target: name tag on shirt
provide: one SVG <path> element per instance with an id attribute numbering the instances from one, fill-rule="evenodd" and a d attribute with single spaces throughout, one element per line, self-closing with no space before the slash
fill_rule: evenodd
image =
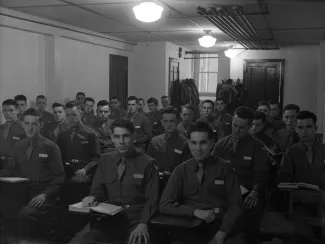
<path id="1" fill-rule="evenodd" d="M 252 158 L 248 156 L 244 156 L 244 160 L 252 160 Z"/>
<path id="2" fill-rule="evenodd" d="M 174 152 L 179 154 L 183 154 L 181 153 L 183 152 L 177 149 L 175 149 Z"/>
<path id="3" fill-rule="evenodd" d="M 136 179 L 143 179 L 144 178 L 142 174 L 135 174 L 132 176 Z"/>
<path id="4" fill-rule="evenodd" d="M 155 122 L 154 121 L 154 125 L 157 125 L 159 123 Z"/>
<path id="5" fill-rule="evenodd" d="M 79 134 L 76 134 L 80 139 L 84 140 L 87 139 L 83 136 Z"/>
<path id="6" fill-rule="evenodd" d="M 135 128 L 140 129 L 140 126 L 135 126 Z"/>
<path id="7" fill-rule="evenodd" d="M 39 154 L 39 157 L 42 158 L 48 158 L 48 154 Z"/>
<path id="8" fill-rule="evenodd" d="M 224 185 L 224 180 L 215 180 L 215 184 L 218 185 Z"/>
<path id="9" fill-rule="evenodd" d="M 81 144 L 89 144 L 89 141 L 81 141 Z"/>
<path id="10" fill-rule="evenodd" d="M 225 124 L 229 125 L 230 123 L 231 122 L 226 122 Z"/>
<path id="11" fill-rule="evenodd" d="M 216 131 L 217 130 L 213 130 L 214 134 Z"/>
<path id="12" fill-rule="evenodd" d="M 15 136 L 13 136 L 13 139 L 16 140 L 20 140 L 20 138 Z"/>

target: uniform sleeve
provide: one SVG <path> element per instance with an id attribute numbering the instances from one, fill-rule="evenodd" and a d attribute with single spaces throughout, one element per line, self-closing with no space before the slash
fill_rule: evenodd
<path id="1" fill-rule="evenodd" d="M 47 195 L 50 195 L 57 192 L 62 184 L 65 178 L 64 170 L 63 167 L 61 159 L 61 154 L 59 149 L 57 145 L 54 145 L 52 149 L 49 165 L 50 167 L 51 173 L 50 186 L 43 192 Z"/>
<path id="2" fill-rule="evenodd" d="M 137 139 L 136 140 L 137 143 L 145 143 L 149 141 L 151 139 L 152 135 L 152 127 L 151 123 L 147 117 L 145 117 L 144 116 L 142 125 L 143 127 L 143 136 Z"/>
<path id="3" fill-rule="evenodd" d="M 262 194 L 266 186 L 269 176 L 269 163 L 267 154 L 263 151 L 261 147 L 259 147 L 256 151 L 254 156 L 253 157 L 254 162 L 253 160 L 254 166 L 253 165 L 254 176 L 254 183 L 253 190 L 257 192 Z"/>
<path id="4" fill-rule="evenodd" d="M 92 133 L 89 135 L 90 145 L 90 160 L 91 162 L 87 164 L 84 168 L 88 171 L 92 169 L 94 167 L 98 165 L 98 161 L 100 157 L 101 153 L 100 145 L 99 140 L 95 134 L 96 133 Z"/>
<path id="5" fill-rule="evenodd" d="M 244 210 L 243 204 L 241 196 L 240 187 L 236 176 L 233 170 L 229 167 L 227 167 L 227 171 L 225 175 L 225 183 L 227 199 L 227 211 L 224 215 L 222 221 L 220 229 L 220 231 L 224 232 L 228 234 L 231 233 L 232 230 L 234 226 L 238 221 Z"/>
<path id="6" fill-rule="evenodd" d="M 105 176 L 103 172 L 105 172 L 104 168 L 104 164 L 100 162 L 103 161 L 103 157 L 102 156 L 99 160 L 99 164 L 95 174 L 93 180 L 90 192 L 90 196 L 94 196 L 99 202 L 104 202 L 107 200 L 107 196 L 106 189 L 104 185 L 104 180 Z"/>
<path id="7" fill-rule="evenodd" d="M 145 203 L 142 210 L 141 214 L 141 218 L 140 222 L 146 224 L 147 224 L 150 219 L 151 219 L 158 209 L 158 202 L 159 182 L 159 178 L 158 173 L 153 164 L 150 164 L 146 167 L 145 172 Z"/>
<path id="8" fill-rule="evenodd" d="M 15 161 L 15 155 L 17 155 L 16 152 L 15 147 L 13 151 L 13 152 L 7 166 L 4 168 L 0 170 L 0 177 L 8 177 L 17 176 L 19 175 L 15 175 L 16 162 Z"/>
<path id="9" fill-rule="evenodd" d="M 294 179 L 294 163 L 292 158 L 290 154 L 290 149 L 287 149 L 283 156 L 278 172 L 278 181 L 281 182 L 292 182 Z"/>
<path id="10" fill-rule="evenodd" d="M 193 217 L 193 212 L 194 214 L 195 207 L 181 204 L 179 204 L 179 201 L 182 197 L 182 188 L 183 190 L 182 184 L 182 180 L 183 176 L 181 167 L 176 167 L 169 179 L 167 184 L 165 187 L 160 203 L 160 209 L 161 213 L 166 214 L 183 217 Z"/>

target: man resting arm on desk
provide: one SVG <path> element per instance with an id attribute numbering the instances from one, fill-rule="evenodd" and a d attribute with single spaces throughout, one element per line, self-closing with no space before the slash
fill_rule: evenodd
<path id="1" fill-rule="evenodd" d="M 243 210 L 243 204 L 241 198 L 240 188 L 236 178 L 235 174 L 228 163 L 221 159 L 210 155 L 210 151 L 213 146 L 213 130 L 205 123 L 201 122 L 197 122 L 189 126 L 189 147 L 193 157 L 182 164 L 176 167 L 164 191 L 160 204 L 160 209 L 162 213 L 183 217 L 194 217 L 205 221 L 208 225 L 197 231 L 179 232 L 172 239 L 178 243 L 194 244 L 199 243 L 206 244 L 241 243 L 244 241 L 239 238 L 234 238 L 233 228 L 237 222 Z"/>
<path id="2" fill-rule="evenodd" d="M 100 241 L 112 243 L 118 243 L 129 240 L 129 243 L 149 243 L 148 222 L 156 211 L 158 207 L 158 174 L 153 164 L 154 160 L 148 156 L 134 149 L 133 145 L 134 137 L 134 127 L 131 121 L 119 119 L 112 123 L 111 127 L 112 131 L 112 139 L 117 151 L 104 154 L 99 161 L 99 165 L 94 178 L 90 194 L 91 195 L 83 199 L 84 206 L 93 206 L 101 202 L 107 201 L 111 204 L 125 206 L 125 208 L 122 212 L 115 216 L 107 218 L 105 222 L 95 227 L 86 235 L 87 243 L 92 243 L 96 241 Z"/>

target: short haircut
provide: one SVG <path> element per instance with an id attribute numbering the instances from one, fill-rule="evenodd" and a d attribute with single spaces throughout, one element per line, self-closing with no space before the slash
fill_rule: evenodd
<path id="1" fill-rule="evenodd" d="M 156 105 L 158 105 L 158 100 L 156 98 L 152 97 L 151 97 L 147 100 L 147 104 L 152 103 Z"/>
<path id="2" fill-rule="evenodd" d="M 75 107 L 78 107 L 80 104 L 78 102 L 74 101 L 70 101 L 67 103 L 66 104 L 65 106 L 67 110 L 68 108 L 71 109 Z"/>
<path id="3" fill-rule="evenodd" d="M 172 106 L 168 106 L 162 109 L 162 116 L 165 114 L 175 114 L 177 119 L 179 119 L 180 115 L 177 108 L 176 108 Z"/>
<path id="4" fill-rule="evenodd" d="M 93 103 L 94 104 L 95 104 L 95 100 L 94 99 L 90 97 L 86 97 L 84 100 L 84 104 L 85 103 L 88 101 Z"/>
<path id="5" fill-rule="evenodd" d="M 4 101 L 3 100 L 2 106 L 14 106 L 17 110 L 18 106 L 17 102 L 13 99 L 8 99 Z"/>
<path id="6" fill-rule="evenodd" d="M 39 118 L 40 117 L 40 113 L 35 109 L 34 108 L 30 108 L 28 109 L 24 112 L 22 116 L 22 121 L 24 118 L 24 117 L 29 115 L 31 116 L 35 116 Z"/>
<path id="7" fill-rule="evenodd" d="M 222 98 L 217 98 L 215 102 L 216 103 L 219 101 L 223 101 L 221 102 L 225 103 L 225 100 Z"/>
<path id="8" fill-rule="evenodd" d="M 54 102 L 52 105 L 52 109 L 58 107 L 63 107 L 61 108 L 65 109 L 65 106 L 64 105 L 60 103 Z"/>
<path id="9" fill-rule="evenodd" d="M 270 100 L 269 103 L 269 105 L 278 105 L 276 106 L 280 107 L 278 102 L 274 100 Z"/>
<path id="10" fill-rule="evenodd" d="M 112 96 L 110 99 L 110 101 L 114 99 L 118 100 L 119 102 L 120 100 L 118 96 Z"/>
<path id="11" fill-rule="evenodd" d="M 258 103 L 258 107 L 263 106 L 269 107 L 268 108 L 270 111 L 270 107 L 269 103 L 268 103 L 265 101 L 261 101 Z"/>
<path id="12" fill-rule="evenodd" d="M 187 131 L 188 131 L 188 135 L 190 139 L 191 135 L 191 133 L 196 132 L 206 132 L 208 135 L 208 137 L 211 141 L 214 137 L 213 130 L 211 128 L 208 124 L 204 122 L 199 121 L 190 125 Z"/>
<path id="13" fill-rule="evenodd" d="M 97 104 L 97 109 L 98 107 L 109 106 L 110 105 L 108 101 L 106 100 L 100 100 Z"/>
<path id="14" fill-rule="evenodd" d="M 266 121 L 266 117 L 265 113 L 257 111 L 254 113 L 254 120 L 262 120 L 263 123 L 267 122 Z"/>
<path id="15" fill-rule="evenodd" d="M 27 97 L 24 95 L 16 95 L 14 98 L 15 101 L 25 101 L 27 104 Z"/>
<path id="16" fill-rule="evenodd" d="M 195 111 L 194 106 L 193 108 L 192 104 L 186 104 L 181 107 L 182 112 L 181 110 L 182 113 L 183 109 L 188 109 L 193 111 L 194 115 L 195 115 L 196 112 Z"/>
<path id="17" fill-rule="evenodd" d="M 309 111 L 302 111 L 298 114 L 297 119 L 297 120 L 312 119 L 314 124 L 316 125 L 317 121 L 317 116 L 313 113 Z"/>
<path id="18" fill-rule="evenodd" d="M 76 94 L 76 98 L 78 95 L 81 95 L 85 97 L 85 93 L 83 92 L 79 92 Z"/>
<path id="19" fill-rule="evenodd" d="M 162 99 L 166 99 L 166 98 L 170 100 L 172 99 L 168 96 L 166 95 L 165 95 L 161 97 L 161 101 Z"/>
<path id="20" fill-rule="evenodd" d="M 124 119 L 118 119 L 114 121 L 111 125 L 111 129 L 114 134 L 114 129 L 117 128 L 122 128 L 127 129 L 132 135 L 134 132 L 134 126 L 131 121 Z"/>
<path id="21" fill-rule="evenodd" d="M 137 97 L 135 96 L 129 96 L 127 99 L 127 101 L 136 101 L 137 105 L 139 101 Z"/>
<path id="22" fill-rule="evenodd" d="M 254 116 L 254 112 L 249 107 L 243 106 L 238 107 L 235 111 L 234 114 L 235 115 L 236 115 L 242 119 L 247 119 L 249 122 L 251 124 L 253 120 Z"/>
<path id="23" fill-rule="evenodd" d="M 47 100 L 47 98 L 43 95 L 39 95 L 36 97 L 36 101 L 39 99 L 43 99 Z"/>
<path id="24" fill-rule="evenodd" d="M 289 104 L 285 106 L 283 110 L 283 112 L 290 110 L 293 110 L 297 112 L 295 113 L 299 113 L 300 111 L 300 107 L 298 105 L 294 104 Z"/>
<path id="25" fill-rule="evenodd" d="M 202 102 L 202 106 L 204 103 L 209 103 L 213 106 L 211 107 L 214 107 L 214 102 L 213 101 L 208 99 L 209 100 L 205 100 Z"/>
<path id="26" fill-rule="evenodd" d="M 138 102 L 143 101 L 144 104 L 145 102 L 143 98 L 139 98 L 138 101 L 140 101 Z"/>

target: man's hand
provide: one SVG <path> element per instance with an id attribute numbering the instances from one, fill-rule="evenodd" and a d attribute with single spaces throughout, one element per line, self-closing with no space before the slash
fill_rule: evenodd
<path id="1" fill-rule="evenodd" d="M 195 217 L 199 219 L 203 220 L 207 223 L 210 223 L 214 221 L 215 217 L 214 212 L 213 214 L 212 210 L 204 210 L 196 209 L 193 214 L 194 214 Z"/>
<path id="2" fill-rule="evenodd" d="M 218 231 L 216 235 L 210 240 L 208 244 L 223 244 L 225 239 L 227 235 L 227 234 L 221 231 Z"/>
<path id="3" fill-rule="evenodd" d="M 244 203 L 244 205 L 246 209 L 250 209 L 254 208 L 257 204 L 258 200 L 258 197 L 257 192 L 253 191 L 245 198 Z"/>
<path id="4" fill-rule="evenodd" d="M 40 208 L 46 200 L 46 196 L 45 194 L 41 194 L 36 196 L 30 201 L 29 206 L 36 208 Z"/>
<path id="5" fill-rule="evenodd" d="M 97 206 L 98 204 L 98 203 L 97 199 L 93 196 L 87 196 L 89 197 L 85 197 L 82 201 L 83 206 L 86 207 L 90 207 Z"/>
<path id="6" fill-rule="evenodd" d="M 85 176 L 87 172 L 86 173 L 86 169 L 82 168 L 82 169 L 77 170 L 75 173 L 76 176 L 83 177 Z"/>
<path id="7" fill-rule="evenodd" d="M 148 226 L 145 224 L 141 223 L 131 232 L 128 244 L 141 244 L 144 242 L 142 241 L 143 239 L 145 244 L 149 244 L 150 240 L 149 237 Z"/>

